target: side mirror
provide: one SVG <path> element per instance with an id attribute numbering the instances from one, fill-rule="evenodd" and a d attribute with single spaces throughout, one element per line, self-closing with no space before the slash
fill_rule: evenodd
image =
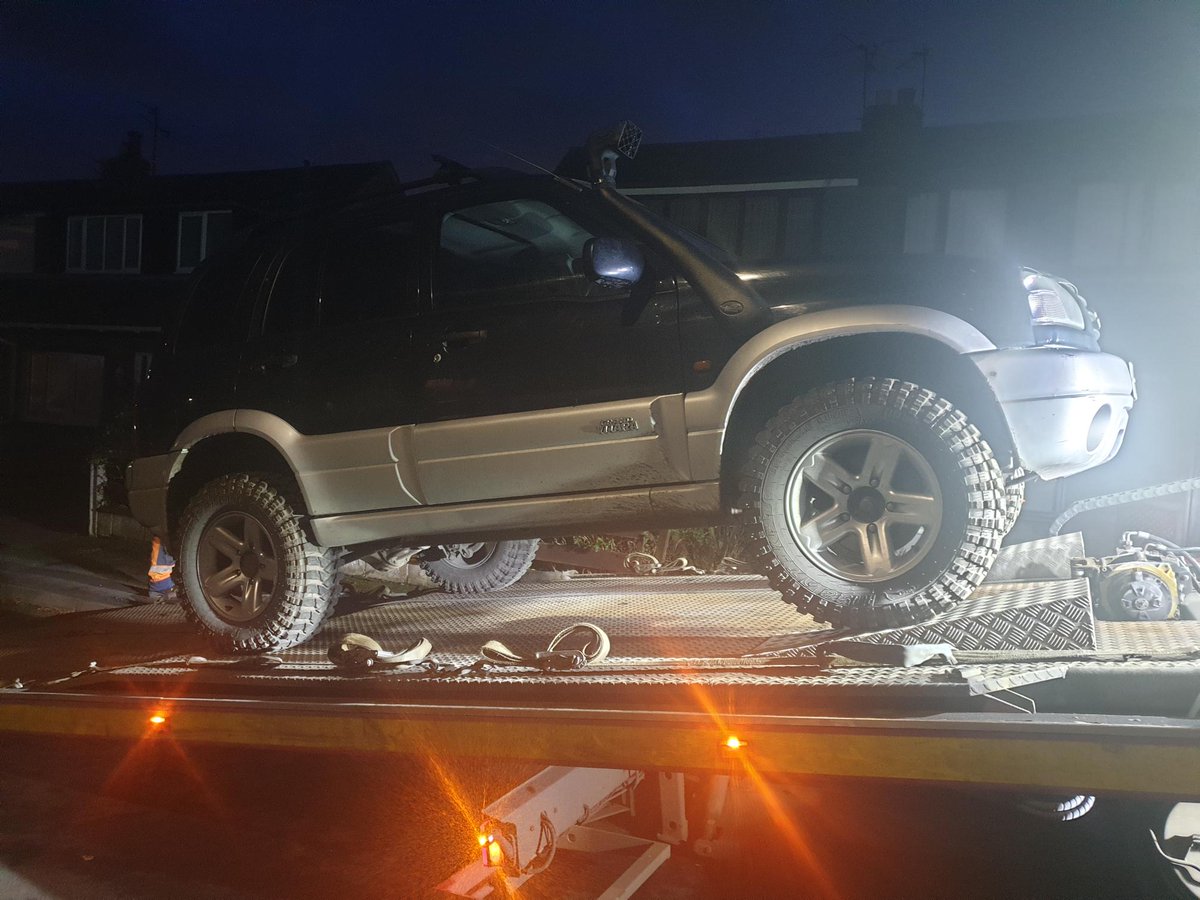
<path id="1" fill-rule="evenodd" d="M 645 265 L 644 254 L 635 243 L 621 238 L 593 237 L 584 244 L 582 261 L 585 272 L 589 280 L 604 288 L 620 288 L 631 287 L 642 278 Z"/>

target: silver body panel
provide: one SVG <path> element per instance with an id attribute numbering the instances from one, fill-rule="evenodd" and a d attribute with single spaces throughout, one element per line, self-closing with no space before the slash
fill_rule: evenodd
<path id="1" fill-rule="evenodd" d="M 638 528 L 661 524 L 681 525 L 711 523 L 720 510 L 720 483 L 712 482 L 606 491 L 367 512 L 311 519 L 313 538 L 323 546 L 340 546 L 396 539 L 396 543 L 437 542 L 452 538 L 463 541 L 484 539 L 521 538 L 557 533 L 569 533 L 578 528 Z"/>
<path id="2" fill-rule="evenodd" d="M 984 375 L 1002 407 L 1020 462 L 1028 470 L 1047 480 L 1069 476 L 1106 462 L 1115 456 L 1123 441 L 1136 391 L 1131 367 L 1124 359 L 1108 354 L 1050 347 L 984 352 L 970 357 Z"/>
<path id="3" fill-rule="evenodd" d="M 154 533 L 164 537 L 167 533 L 168 514 L 167 503 L 169 482 L 178 471 L 184 454 L 178 450 L 165 454 L 135 459 L 126 469 L 126 481 L 128 500 L 131 513 L 135 519 Z"/>

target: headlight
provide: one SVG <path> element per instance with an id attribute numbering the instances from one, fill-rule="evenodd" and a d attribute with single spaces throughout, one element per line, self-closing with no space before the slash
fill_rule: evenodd
<path id="1" fill-rule="evenodd" d="M 1026 269 L 1023 280 L 1026 291 L 1032 321 L 1035 326 L 1064 326 L 1083 331 L 1087 329 L 1087 320 L 1080 302 L 1073 293 L 1053 279 L 1041 273 Z"/>

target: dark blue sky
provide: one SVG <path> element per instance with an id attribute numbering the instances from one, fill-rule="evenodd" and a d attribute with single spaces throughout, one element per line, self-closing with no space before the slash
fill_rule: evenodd
<path id="1" fill-rule="evenodd" d="M 129 129 L 145 128 L 145 105 L 158 105 L 170 137 L 160 144 L 160 172 L 212 171 L 392 159 L 404 176 L 425 173 L 429 153 L 444 152 L 471 162 L 499 162 L 474 139 L 491 141 L 549 166 L 594 128 L 630 117 L 656 142 L 855 129 L 859 120 L 861 62 L 843 36 L 884 45 L 873 87 L 917 85 L 919 69 L 897 69 L 915 48 L 930 47 L 926 121 L 932 124 L 1070 116 L 1200 104 L 1200 0 L 1063 0 L 912 0 L 826 0 L 822 2 L 527 2 L 232 2 L 228 0 L 89 2 L 6 0 L 0 4 L 0 181 L 91 176 Z"/>

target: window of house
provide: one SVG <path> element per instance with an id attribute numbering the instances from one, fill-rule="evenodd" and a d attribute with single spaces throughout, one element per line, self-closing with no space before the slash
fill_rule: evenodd
<path id="1" fill-rule="evenodd" d="M 66 268 L 68 272 L 139 272 L 141 267 L 142 217 L 138 215 L 113 215 L 109 216 L 75 216 L 68 219 L 67 261 Z"/>
<path id="2" fill-rule="evenodd" d="M 30 273 L 34 271 L 34 249 L 36 217 L 31 215 L 20 215 L 0 217 L 0 273 Z"/>
<path id="3" fill-rule="evenodd" d="M 179 215 L 177 258 L 177 272 L 189 272 L 211 254 L 217 251 L 227 244 L 232 232 L 232 212 L 227 210 L 217 211 L 185 212 Z"/>
<path id="4" fill-rule="evenodd" d="M 97 355 L 76 353 L 35 351 L 26 355 L 25 384 L 22 399 L 22 417 L 25 421 L 61 425 L 94 426 L 99 422 L 103 404 L 105 357 Z"/>

